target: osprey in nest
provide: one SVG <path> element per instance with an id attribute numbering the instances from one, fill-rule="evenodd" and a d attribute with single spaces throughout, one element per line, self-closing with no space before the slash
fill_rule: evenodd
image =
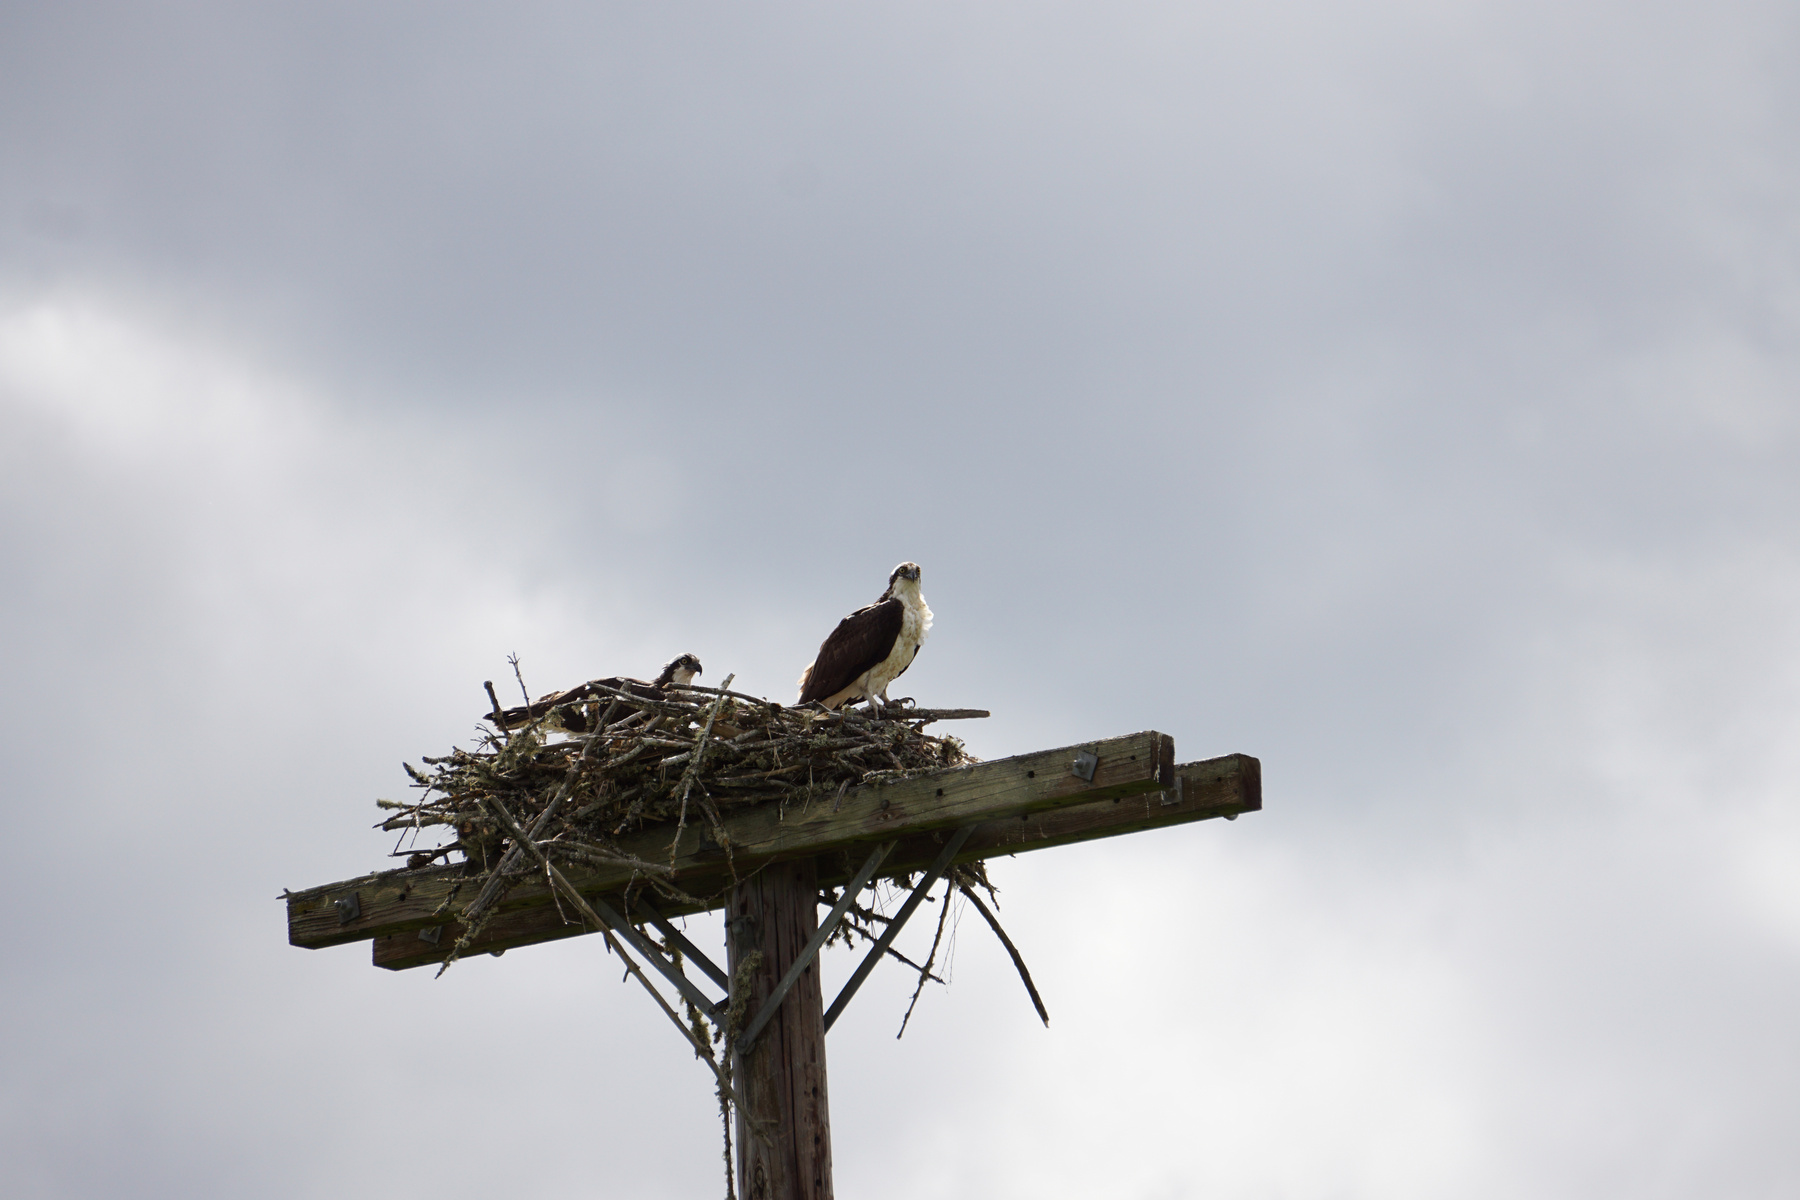
<path id="1" fill-rule="evenodd" d="M 568 690 L 543 696 L 529 705 L 510 708 L 499 713 L 497 722 L 503 729 L 513 729 L 550 714 L 549 725 L 576 734 L 589 732 L 589 721 L 598 719 L 611 695 L 599 689 L 608 688 L 651 699 L 661 699 L 668 687 L 685 687 L 704 671 L 700 662 L 693 654 L 683 654 L 665 664 L 655 680 L 648 682 L 633 678 L 611 677 L 591 681 Z M 591 713 L 586 710 L 599 703 L 601 708 Z M 491 713 L 486 715 L 491 721 L 496 715 Z"/>
<path id="2" fill-rule="evenodd" d="M 866 699 L 877 715 L 887 701 L 886 690 L 909 667 L 931 627 L 933 616 L 920 591 L 920 567 L 913 562 L 903 562 L 891 573 L 886 590 L 877 601 L 846 616 L 823 642 L 814 660 L 799 679 L 799 704 L 817 700 L 828 709 Z"/>

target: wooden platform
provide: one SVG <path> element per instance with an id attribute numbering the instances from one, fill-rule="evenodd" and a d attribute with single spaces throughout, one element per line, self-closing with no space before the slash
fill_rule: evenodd
<path id="1" fill-rule="evenodd" d="M 951 829 L 977 824 L 956 861 L 971 861 L 1261 809 L 1259 760 L 1241 753 L 1177 766 L 1170 737 L 1150 731 L 858 787 L 836 804 L 817 800 L 808 808 L 768 805 L 730 815 L 723 825 L 733 848 L 730 861 L 702 827 L 690 825 L 671 860 L 669 829 L 649 829 L 620 839 L 622 849 L 649 862 L 672 862 L 677 886 L 701 899 L 701 905 L 658 904 L 667 916 L 721 906 L 734 878 L 768 863 L 815 858 L 822 887 L 845 882 L 873 842 L 900 840 L 880 872 L 887 877 L 919 870 L 935 857 Z M 454 917 L 480 887 L 479 879 L 458 865 L 378 873 L 287 895 L 290 943 L 311 949 L 371 939 L 375 964 L 395 970 L 440 962 L 462 932 Z M 565 922 L 542 881 L 526 878 L 510 890 L 468 953 L 488 953 L 590 932 Z M 627 868 L 567 868 L 569 880 L 585 895 L 615 894 L 632 881 Z M 1082 778 L 1088 767 L 1082 755 L 1094 755 L 1091 778 Z"/>

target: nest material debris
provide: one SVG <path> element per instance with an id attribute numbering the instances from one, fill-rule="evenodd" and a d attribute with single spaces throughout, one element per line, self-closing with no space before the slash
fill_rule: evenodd
<path id="1" fill-rule="evenodd" d="M 577 697 L 514 729 L 483 727 L 475 745 L 404 766 L 420 796 L 411 802 L 377 801 L 392 812 L 378 826 L 386 831 L 418 834 L 438 827 L 455 837 L 434 848 L 397 850 L 417 866 L 459 854 L 477 873 L 494 870 L 512 838 L 503 815 L 511 816 L 554 861 L 623 860 L 615 838 L 662 825 L 674 836 L 685 821 L 702 820 L 720 847 L 731 846 L 721 819 L 744 806 L 834 804 L 851 786 L 974 762 L 959 739 L 923 732 L 935 720 L 988 715 L 980 710 L 930 710 L 890 703 L 879 721 L 861 713 L 796 708 L 722 689 L 671 686 L 653 695 L 596 681 L 565 694 Z"/>

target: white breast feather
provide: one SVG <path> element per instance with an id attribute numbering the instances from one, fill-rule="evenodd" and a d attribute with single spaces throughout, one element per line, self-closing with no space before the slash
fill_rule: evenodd
<path id="1" fill-rule="evenodd" d="M 914 582 L 910 588 L 896 589 L 895 595 L 903 604 L 902 627 L 887 658 L 867 673 L 861 682 L 863 698 L 883 695 L 888 687 L 910 664 L 929 632 L 933 620 L 932 613 Z"/>

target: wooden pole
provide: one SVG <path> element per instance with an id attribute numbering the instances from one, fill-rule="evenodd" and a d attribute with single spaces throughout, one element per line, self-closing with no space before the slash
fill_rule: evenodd
<path id="1" fill-rule="evenodd" d="M 743 1200 L 831 1200 L 833 1193 L 822 994 L 817 959 L 801 975 L 775 1015 L 735 1067 L 742 1104 L 736 1123 L 739 1193 Z M 735 980 L 739 965 L 755 950 L 763 956 L 749 979 L 747 1013 L 756 1014 L 817 929 L 818 884 L 815 860 L 809 858 L 767 866 L 733 889 L 727 915 L 729 970 Z"/>

